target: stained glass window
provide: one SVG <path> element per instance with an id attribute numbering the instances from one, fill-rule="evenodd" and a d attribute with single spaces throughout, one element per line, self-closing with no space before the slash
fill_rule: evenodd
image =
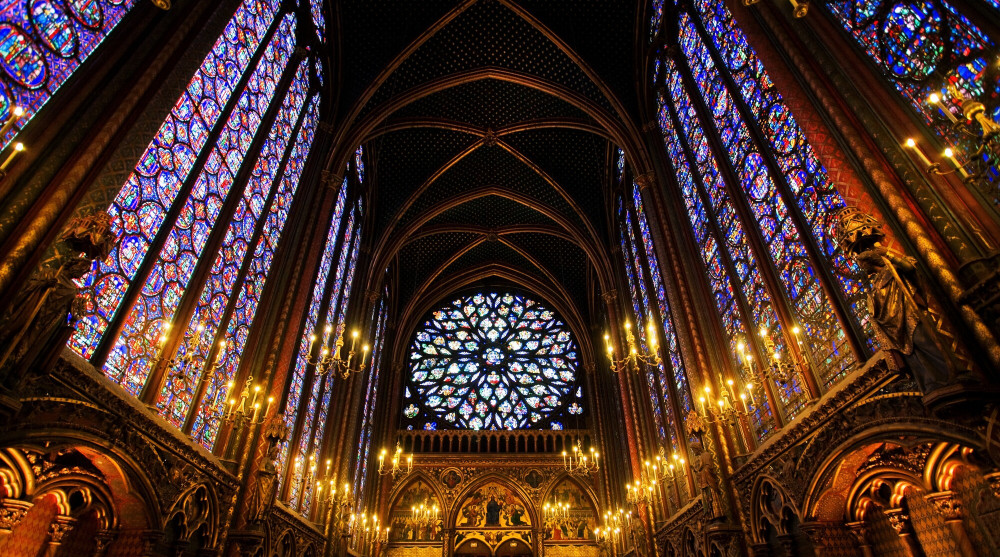
<path id="1" fill-rule="evenodd" d="M 367 385 L 363 407 L 363 419 L 359 442 L 359 448 L 355 464 L 354 481 L 353 485 L 357 486 L 356 493 L 362 493 L 366 484 L 370 461 L 375 409 L 377 402 L 378 387 L 381 365 L 381 359 L 384 347 L 385 335 L 385 323 L 387 315 L 387 305 L 386 294 L 385 292 L 375 312 L 374 343 L 371 364 L 368 372 Z"/>
<path id="2" fill-rule="evenodd" d="M 633 200 L 636 219 L 650 274 L 650 278 L 657 302 L 657 307 L 661 320 L 663 334 L 666 342 L 662 345 L 666 348 L 675 390 L 680 404 L 678 420 L 692 410 L 692 400 L 686 372 L 673 322 L 672 314 L 667 301 L 666 292 L 652 238 L 643 205 L 641 193 L 638 187 L 633 184 Z M 633 245 L 638 243 L 633 235 Z"/>
<path id="3" fill-rule="evenodd" d="M 335 341 L 341 331 L 345 330 L 345 316 L 353 280 L 354 268 L 360 244 L 360 203 L 358 203 L 347 220 L 342 244 L 341 253 L 330 292 L 331 297 L 325 322 L 332 325 L 332 333 L 326 333 L 324 328 L 324 342 Z M 326 425 L 326 420 L 334 379 L 330 373 L 322 377 L 315 377 L 307 399 L 302 402 L 306 405 L 298 411 L 302 424 L 297 451 L 298 455 L 315 455 L 321 449 Z M 299 508 L 304 512 L 308 510 L 311 502 L 311 483 L 302 495 L 303 499 Z M 293 484 L 289 501 L 293 506 L 297 504 L 298 486 Z"/>
<path id="4" fill-rule="evenodd" d="M 527 296 L 506 292 L 482 292 L 458 297 L 431 313 L 417 331 L 410 348 L 408 387 L 414 394 L 403 410 L 404 422 L 423 430 L 427 424 L 436 424 L 436 428 L 479 429 L 514 429 L 551 427 L 563 419 L 572 403 L 580 404 L 577 380 L 578 350 L 570 330 L 556 313 Z"/>
<path id="5" fill-rule="evenodd" d="M 250 242 L 265 208 L 265 204 L 276 178 L 282 157 L 293 138 L 293 131 L 301 109 L 304 105 L 308 87 L 308 62 L 302 61 L 292 85 L 286 95 L 268 138 L 264 145 L 222 243 L 229 248 L 218 252 L 194 313 L 186 330 L 203 329 L 197 343 L 194 336 L 187 337 L 179 349 L 178 355 L 190 355 L 194 357 L 192 364 L 197 380 L 207 358 L 212 351 L 212 342 L 220 326 L 250 246 Z M 200 381 L 167 381 L 158 402 L 161 414 L 178 428 L 183 424 Z M 217 346 L 217 351 L 221 356 L 225 351 L 225 346 Z"/>
<path id="6" fill-rule="evenodd" d="M 628 261 L 627 265 L 634 276 L 628 277 L 638 288 L 638 296 L 633 300 L 635 323 L 635 333 L 638 337 L 639 347 L 645 354 L 652 351 L 650 340 L 648 336 L 648 328 L 655 320 L 653 315 L 649 287 L 645 276 L 646 266 L 642 260 L 641 249 L 636 243 L 631 212 L 623 204 L 620 215 L 621 223 L 623 252 Z M 666 367 L 662 364 L 639 366 L 645 371 L 649 392 L 654 412 L 654 421 L 658 421 L 659 434 L 662 439 L 669 439 L 672 448 L 677 446 L 677 421 L 671 407 L 670 399 L 665 395 L 669 390 Z"/>
<path id="7" fill-rule="evenodd" d="M 738 347 L 743 344 L 758 358 L 787 353 L 808 363 L 822 385 L 830 386 L 858 364 L 847 334 L 866 330 L 869 320 L 856 266 L 839 253 L 830 235 L 830 219 L 844 203 L 786 105 L 724 3 L 696 0 L 688 8 L 668 5 L 669 20 L 677 22 L 678 62 L 662 50 L 653 66 L 653 78 L 658 90 L 658 118 L 665 144 L 705 267 L 724 329 L 728 333 L 734 370 L 747 382 L 755 381 Z M 758 434 L 767 435 L 769 411 L 778 410 L 786 417 L 795 416 L 805 399 L 799 377 L 790 377 L 773 382 L 780 409 L 757 408 Z M 789 315 L 791 322 L 779 321 L 778 314 Z M 876 347 L 869 333 L 869 348 Z"/>
<path id="8" fill-rule="evenodd" d="M 108 257 L 97 265 L 95 270 L 78 283 L 85 306 L 69 346 L 85 358 L 92 356 L 101 338 L 118 309 L 125 293 L 140 267 L 163 222 L 215 126 L 242 76 L 241 68 L 246 68 L 275 19 L 279 1 L 246 0 L 238 9 L 177 102 L 109 209 L 114 233 L 119 239 Z M 162 323 L 146 333 L 153 339 L 157 336 Z M 130 391 L 136 392 L 137 378 L 129 378 Z"/>
<path id="9" fill-rule="evenodd" d="M 327 281 L 329 272 L 333 266 L 333 261 L 337 247 L 340 243 L 341 222 L 345 208 L 347 191 L 347 180 L 345 179 L 339 190 L 320 261 L 319 269 L 314 284 L 299 345 L 295 364 L 291 371 L 291 377 L 284 416 L 286 426 L 292 431 L 298 414 L 298 408 L 305 385 L 308 362 L 313 343 L 310 337 L 317 328 L 320 317 L 321 307 L 327 294 Z M 284 443 L 279 452 L 277 470 L 283 470 L 288 460 L 291 442 Z M 325 346 L 329 340 L 330 333 L 326 333 L 322 341 Z M 278 474 L 279 486 L 283 483 L 284 475 Z"/>
<path id="10" fill-rule="evenodd" d="M 0 146 L 6 145 L 11 139 L 93 52 L 104 39 L 121 21 L 127 12 L 136 4 L 137 0 L 77 0 L 62 2 L 46 0 L 0 2 L 0 121 L 5 121 L 9 116 L 12 105 L 24 108 L 24 114 L 6 136 L 0 138 Z"/>
<path id="11" fill-rule="evenodd" d="M 125 317 L 125 324 L 105 365 L 105 373 L 134 394 L 138 394 L 151 368 L 157 345 L 150 345 L 149 340 L 157 338 L 160 327 L 171 322 L 227 197 L 246 155 L 253 137 L 272 98 L 279 77 L 290 59 L 294 45 L 294 18 L 290 13 L 283 20 L 241 95 L 235 108 L 214 145 L 210 148 L 207 161 L 197 177 L 176 221 L 144 282 L 138 298 Z"/>
<path id="12" fill-rule="evenodd" d="M 948 86 L 953 87 L 963 98 L 975 98 L 984 103 L 994 119 L 1000 119 L 1000 70 L 996 63 L 997 45 L 981 30 L 966 18 L 952 3 L 945 0 L 833 0 L 822 4 L 830 15 L 842 25 L 888 80 L 945 144 L 956 147 L 959 153 L 972 153 L 976 150 L 971 140 L 958 131 L 944 111 L 949 111 L 953 117 L 962 120 L 961 103 L 954 101 Z M 983 192 L 991 203 L 1000 208 L 1000 159 L 987 151 L 986 160 L 988 191 Z M 938 92 L 944 101 L 939 106 L 928 102 L 930 92 Z M 989 0 L 995 8 L 1000 8 L 997 0 Z"/>

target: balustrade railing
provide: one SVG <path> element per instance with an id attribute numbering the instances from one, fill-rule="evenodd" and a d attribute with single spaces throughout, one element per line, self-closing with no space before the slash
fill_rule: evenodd
<path id="1" fill-rule="evenodd" d="M 514 454 L 561 454 L 563 450 L 569 452 L 579 439 L 585 449 L 598 444 L 589 430 L 452 430 L 399 430 L 397 436 L 405 453 L 491 453 Z"/>

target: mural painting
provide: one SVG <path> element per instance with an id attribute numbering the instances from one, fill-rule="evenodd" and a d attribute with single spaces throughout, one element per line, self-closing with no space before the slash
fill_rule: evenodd
<path id="1" fill-rule="evenodd" d="M 456 517 L 456 546 L 468 540 L 483 540 L 492 550 L 515 539 L 525 543 L 528 547 L 532 547 L 531 520 L 528 507 L 520 497 L 507 487 L 498 482 L 488 482 L 469 493 L 460 505 Z"/>
<path id="2" fill-rule="evenodd" d="M 594 529 L 597 525 L 597 513 L 589 497 L 577 484 L 569 480 L 564 480 L 554 488 L 546 502 L 551 506 L 544 517 L 544 541 L 549 542 L 594 540 Z"/>
<path id="3" fill-rule="evenodd" d="M 397 500 L 390 515 L 390 542 L 438 542 L 442 540 L 442 524 L 443 508 L 433 491 L 427 483 L 418 479 L 407 487 Z"/>

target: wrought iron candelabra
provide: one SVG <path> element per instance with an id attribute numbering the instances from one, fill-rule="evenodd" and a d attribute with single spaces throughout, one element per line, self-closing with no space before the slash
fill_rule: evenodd
<path id="1" fill-rule="evenodd" d="M 650 318 L 647 329 L 647 341 L 649 345 L 649 350 L 640 352 L 630 322 L 626 320 L 624 327 L 628 352 L 625 358 L 616 360 L 614 350 L 609 334 L 605 334 L 605 343 L 611 371 L 617 373 L 631 368 L 637 370 L 640 364 L 656 366 L 661 364 L 662 360 L 659 354 L 657 336 L 653 320 Z"/>
<path id="2" fill-rule="evenodd" d="M 328 347 L 324 345 L 317 356 L 312 355 L 314 345 L 317 339 L 316 333 L 309 336 L 310 343 L 308 363 L 314 366 L 318 375 L 324 375 L 328 373 L 335 372 L 339 374 L 341 378 L 346 379 L 353 373 L 360 373 L 365 370 L 366 362 L 370 348 L 368 344 L 363 344 L 361 358 L 355 367 L 352 362 L 357 355 L 356 347 L 359 334 L 357 330 L 352 331 L 352 341 L 350 349 L 346 358 L 341 357 L 344 344 L 344 323 L 337 326 L 337 335 L 332 354 Z M 324 338 L 329 336 L 333 330 L 332 326 L 326 325 Z"/>
<path id="3" fill-rule="evenodd" d="M 388 454 L 387 450 L 383 448 L 379 456 L 379 464 L 378 473 L 382 476 L 391 475 L 395 481 L 397 476 L 405 476 L 412 472 L 413 464 L 413 457 L 412 453 L 406 457 L 406 461 L 405 468 L 402 464 L 403 451 L 398 441 L 395 451 L 390 461 L 390 467 L 385 467 L 385 459 Z"/>
<path id="4" fill-rule="evenodd" d="M 572 455 L 562 450 L 563 463 L 564 469 L 569 473 L 573 475 L 584 477 L 588 476 L 592 473 L 596 473 L 599 469 L 599 465 L 600 453 L 596 451 L 594 447 L 589 447 L 589 454 L 583 450 L 581 441 L 578 438 L 572 448 Z"/>

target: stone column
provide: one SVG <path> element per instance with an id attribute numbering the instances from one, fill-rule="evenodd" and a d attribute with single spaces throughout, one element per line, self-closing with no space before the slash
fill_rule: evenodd
<path id="1" fill-rule="evenodd" d="M 94 557 L 104 557 L 107 552 L 110 545 L 118 537 L 118 532 L 114 530 L 100 530 L 95 536 L 95 550 Z"/>
<path id="2" fill-rule="evenodd" d="M 965 528 L 962 518 L 963 511 L 961 503 L 951 491 L 926 494 L 924 498 L 935 506 L 949 528 L 962 555 L 969 557 L 978 557 L 978 553 L 975 548 L 969 535 Z"/>
<path id="3" fill-rule="evenodd" d="M 48 531 L 48 545 L 45 552 L 46 557 L 54 557 L 58 552 L 61 545 L 78 521 L 68 516 L 58 516 L 50 523 Z"/>
<path id="4" fill-rule="evenodd" d="M 845 524 L 859 545 L 862 553 L 863 557 L 874 557 L 873 550 L 869 535 L 869 528 L 867 524 L 859 521 Z"/>
<path id="5" fill-rule="evenodd" d="M 893 528 L 899 536 L 909 557 L 924 557 L 924 553 L 917 539 L 913 530 L 910 516 L 908 512 L 901 508 L 884 510 L 884 512 Z"/>

